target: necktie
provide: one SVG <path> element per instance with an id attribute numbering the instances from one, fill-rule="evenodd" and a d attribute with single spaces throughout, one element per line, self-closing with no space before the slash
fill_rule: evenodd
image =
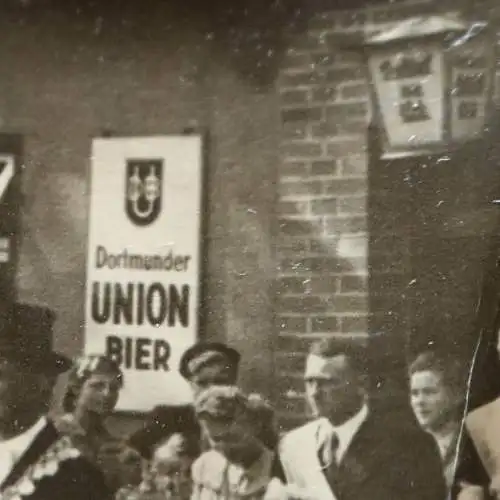
<path id="1" fill-rule="evenodd" d="M 336 432 L 333 432 L 330 437 L 325 444 L 327 449 L 325 450 L 326 454 L 324 461 L 324 473 L 331 487 L 333 488 L 337 481 L 337 476 L 339 464 L 337 460 L 337 454 L 340 442 L 339 438 Z"/>

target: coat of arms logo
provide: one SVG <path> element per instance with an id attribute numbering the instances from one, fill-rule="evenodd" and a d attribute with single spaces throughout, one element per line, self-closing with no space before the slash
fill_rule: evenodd
<path id="1" fill-rule="evenodd" d="M 146 226 L 152 224 L 158 217 L 161 211 L 162 199 L 163 160 L 159 159 L 129 159 L 126 163 L 126 181 L 125 208 L 127 215 L 131 222 L 139 226 Z"/>

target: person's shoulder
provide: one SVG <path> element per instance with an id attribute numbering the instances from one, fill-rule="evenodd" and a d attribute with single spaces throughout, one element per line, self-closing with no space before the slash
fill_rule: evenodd
<path id="1" fill-rule="evenodd" d="M 224 473 L 227 467 L 227 461 L 224 456 L 215 450 L 210 450 L 201 454 L 195 461 L 192 466 L 192 479 L 195 485 L 211 485 L 212 489 L 217 489 L 217 485 L 222 484 Z"/>
<path id="2" fill-rule="evenodd" d="M 407 449 L 436 449 L 436 444 L 432 436 L 419 427 L 418 424 L 406 419 L 397 419 L 390 416 L 384 416 L 376 414 L 369 414 L 365 423 L 366 428 L 372 437 L 378 441 L 383 442 L 390 448 Z"/>
<path id="3" fill-rule="evenodd" d="M 305 440 L 310 442 L 311 436 L 316 435 L 321 421 L 321 419 L 316 419 L 302 425 L 287 432 L 281 437 L 279 445 L 280 449 L 283 449 L 289 446 L 296 446 L 296 443 Z"/>
<path id="4" fill-rule="evenodd" d="M 79 436 L 84 436 L 85 434 L 83 429 L 76 420 L 73 415 L 68 413 L 52 418 L 51 420 L 57 431 L 61 434 Z"/>

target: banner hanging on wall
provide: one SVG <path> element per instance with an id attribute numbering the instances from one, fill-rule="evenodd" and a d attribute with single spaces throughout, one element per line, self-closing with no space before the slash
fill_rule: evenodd
<path id="1" fill-rule="evenodd" d="M 85 352 L 89 354 L 106 354 L 118 361 L 124 373 L 124 385 L 116 410 L 145 412 L 162 403 L 180 404 L 190 401 L 192 392 L 177 370 L 181 354 L 197 341 L 201 275 L 200 262 L 202 215 L 202 139 L 198 136 L 163 136 L 142 138 L 98 138 L 93 141 L 91 171 L 89 236 L 87 264 Z"/>

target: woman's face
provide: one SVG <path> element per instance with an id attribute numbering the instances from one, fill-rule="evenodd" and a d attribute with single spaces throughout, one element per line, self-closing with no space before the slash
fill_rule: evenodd
<path id="1" fill-rule="evenodd" d="M 256 436 L 257 431 L 253 425 L 243 416 L 241 416 L 229 422 L 222 420 L 207 418 L 201 421 L 202 430 L 207 437 L 212 448 L 218 451 L 232 461 L 238 462 L 246 453 L 248 449 L 253 449 L 260 444 Z"/>
<path id="2" fill-rule="evenodd" d="M 117 404 L 119 393 L 122 385 L 116 375 L 108 374 L 100 374 L 96 373 L 91 375 L 84 383 L 81 389 L 77 402 L 77 407 L 89 411 L 102 415 L 106 415 L 112 412 Z"/>
<path id="3" fill-rule="evenodd" d="M 453 411 L 456 407 L 456 400 L 452 397 L 452 392 L 443 382 L 441 374 L 429 370 L 414 373 L 411 377 L 410 385 L 411 387 L 411 405 L 415 415 L 421 427 L 427 430 L 437 430 L 442 426 L 449 422 L 454 412 Z"/>
<path id="4" fill-rule="evenodd" d="M 151 466 L 151 472 L 156 489 L 164 493 L 168 499 L 172 497 L 183 499 L 189 499 L 191 495 L 191 467 L 194 460 L 183 452 L 184 443 L 185 439 L 180 434 L 174 434 L 160 447 L 155 451 Z"/>

